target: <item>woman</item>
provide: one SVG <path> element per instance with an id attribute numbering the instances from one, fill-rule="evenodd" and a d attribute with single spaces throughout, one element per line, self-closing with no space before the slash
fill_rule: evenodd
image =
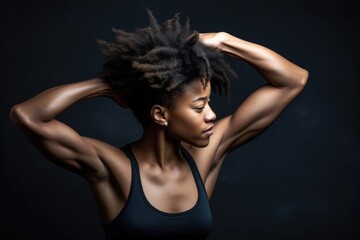
<path id="1" fill-rule="evenodd" d="M 267 128 L 303 89 L 308 77 L 308 72 L 265 47 L 243 40 L 224 32 L 199 34 L 190 30 L 189 23 L 182 25 L 177 15 L 160 26 L 149 10 L 149 26 L 129 33 L 121 30 L 114 30 L 117 36 L 114 42 L 98 41 L 104 53 L 103 70 L 94 79 L 59 86 L 49 89 L 20 104 L 15 105 L 11 111 L 11 119 L 21 129 L 34 145 L 46 158 L 86 179 L 90 186 L 102 220 L 107 239 L 134 239 L 138 238 L 177 239 L 206 239 L 211 227 L 212 219 L 208 201 L 213 191 L 222 164 L 227 154 L 255 137 Z M 98 96 L 110 97 L 122 107 L 129 107 L 143 126 L 144 132 L 142 137 L 120 149 L 104 142 L 80 135 L 70 127 L 54 119 L 57 115 L 76 102 Z M 216 121 L 216 116 L 209 105 L 211 89 L 227 95 L 229 79 L 235 77 L 235 73 L 222 58 L 224 53 L 252 65 L 268 82 L 249 96 L 232 115 Z"/>

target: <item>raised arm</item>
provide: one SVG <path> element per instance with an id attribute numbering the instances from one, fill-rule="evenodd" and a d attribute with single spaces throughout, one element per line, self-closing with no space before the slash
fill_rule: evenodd
<path id="1" fill-rule="evenodd" d="M 13 106 L 10 113 L 10 117 L 13 123 L 21 129 L 32 143 L 46 158 L 63 167 L 82 175 L 99 177 L 105 174 L 106 169 L 97 154 L 93 144 L 93 140 L 89 138 L 81 136 L 71 128 L 63 123 L 55 119 L 56 116 L 75 102 L 85 99 L 98 96 L 114 96 L 110 86 L 102 79 L 96 78 L 94 79 L 58 86 L 47 90 L 22 103 Z"/>
<path id="2" fill-rule="evenodd" d="M 302 90 L 307 82 L 308 72 L 302 68 L 289 61 L 275 52 L 263 46 L 243 40 L 226 33 L 214 33 L 200 34 L 200 41 L 206 45 L 214 47 L 223 53 L 244 61 L 251 65 L 263 76 L 267 83 L 252 93 L 238 108 L 232 115 L 223 119 L 216 123 L 215 129 L 218 133 L 219 145 L 217 155 L 219 160 L 229 152 L 252 139 L 267 128 L 280 114 Z"/>

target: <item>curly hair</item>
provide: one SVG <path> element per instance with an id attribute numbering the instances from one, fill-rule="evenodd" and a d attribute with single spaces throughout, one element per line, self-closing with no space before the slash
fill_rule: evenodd
<path id="1" fill-rule="evenodd" d="M 133 32 L 129 32 L 119 29 L 111 29 L 116 35 L 114 42 L 108 42 L 104 40 L 97 40 L 103 55 L 103 64 L 98 76 L 106 80 L 127 102 L 137 119 L 145 126 L 150 122 L 150 109 L 155 103 L 168 107 L 173 103 L 173 97 L 183 92 L 185 87 L 193 81 L 199 80 L 205 88 L 209 81 L 213 90 L 221 95 L 228 95 L 228 91 L 230 79 L 237 76 L 230 66 L 224 59 L 222 54 L 205 46 L 198 41 L 199 33 L 190 29 L 189 19 L 182 25 L 179 19 L 179 12 L 172 18 L 167 20 L 160 26 L 151 11 L 147 9 L 149 23 L 147 27 L 137 29 Z"/>

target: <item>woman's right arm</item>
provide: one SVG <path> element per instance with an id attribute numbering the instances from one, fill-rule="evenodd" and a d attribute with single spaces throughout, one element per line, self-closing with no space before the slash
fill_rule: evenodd
<path id="1" fill-rule="evenodd" d="M 94 146 L 95 141 L 89 138 L 81 136 L 71 128 L 65 124 L 55 119 L 57 115 L 74 103 L 81 100 L 98 96 L 106 96 L 113 97 L 114 94 L 110 86 L 103 79 L 97 78 L 88 80 L 59 86 L 47 90 L 22 103 L 13 106 L 10 113 L 10 117 L 13 123 L 20 128 L 35 147 L 48 159 L 56 164 L 79 174 L 85 177 L 103 178 L 107 176 L 107 172 L 105 166 L 98 155 Z"/>

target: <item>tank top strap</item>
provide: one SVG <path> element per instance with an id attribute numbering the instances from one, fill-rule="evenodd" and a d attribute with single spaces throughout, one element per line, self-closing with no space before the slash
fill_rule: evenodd
<path id="1" fill-rule="evenodd" d="M 190 167 L 194 175 L 195 179 L 200 186 L 202 186 L 206 193 L 205 186 L 201 177 L 200 173 L 198 169 L 195 161 L 192 156 L 185 148 L 185 147 L 180 144 L 180 148 L 181 152 L 189 164 Z"/>
<path id="2" fill-rule="evenodd" d="M 126 155 L 128 159 L 129 159 L 131 163 L 131 167 L 133 167 L 133 162 L 134 160 L 131 155 L 132 155 L 131 152 L 130 146 L 131 145 L 127 144 L 122 147 L 121 148 L 122 151 L 125 152 Z"/>
<path id="3" fill-rule="evenodd" d="M 131 148 L 130 144 L 126 144 L 121 148 L 125 153 L 127 157 L 130 161 L 131 165 L 131 184 L 132 186 L 136 186 L 139 175 L 137 163 L 134 155 Z"/>

